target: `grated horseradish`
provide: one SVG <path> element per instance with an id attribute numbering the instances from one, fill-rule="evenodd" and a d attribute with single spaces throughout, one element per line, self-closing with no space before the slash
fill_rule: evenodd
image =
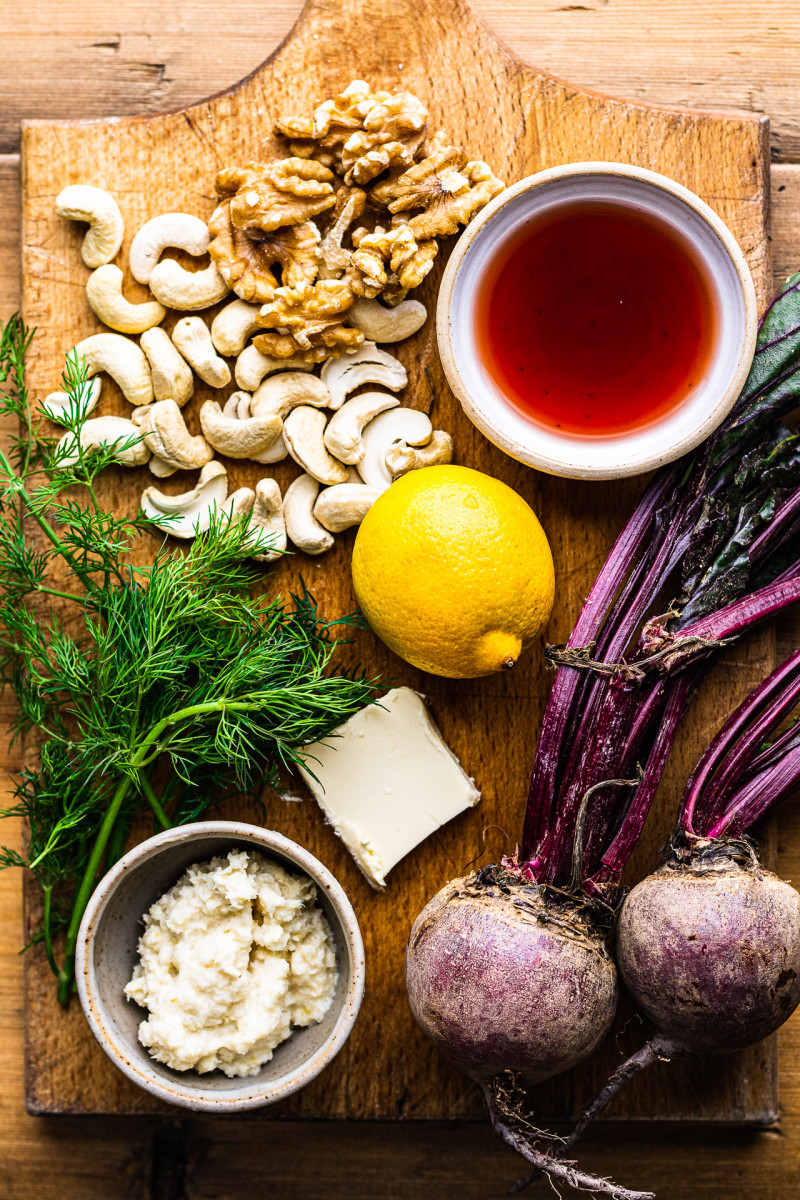
<path id="1" fill-rule="evenodd" d="M 150 1012 L 139 1028 L 139 1039 L 155 1059 L 179 1071 L 194 1069 L 203 1074 L 217 1068 L 230 1077 L 254 1075 L 293 1030 L 322 1020 L 332 1001 L 338 977 L 332 931 L 316 900 L 317 888 L 309 876 L 293 874 L 256 851 L 233 850 L 226 856 L 190 866 L 178 882 L 149 909 L 139 946 L 139 959 L 124 994 Z"/>

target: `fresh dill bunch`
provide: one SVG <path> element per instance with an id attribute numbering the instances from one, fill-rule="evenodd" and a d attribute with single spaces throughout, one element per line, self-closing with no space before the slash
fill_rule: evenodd
<path id="1" fill-rule="evenodd" d="M 150 811 L 161 828 L 193 820 L 228 793 L 258 792 L 264 783 L 277 787 L 281 769 L 298 763 L 300 748 L 323 737 L 374 698 L 374 682 L 333 667 L 339 622 L 324 622 L 307 591 L 289 600 L 250 597 L 254 573 L 247 561 L 253 538 L 246 522 L 220 513 L 185 553 L 161 548 L 150 566 L 136 567 L 127 560 L 139 534 L 156 529 L 145 516 L 119 517 L 100 506 L 94 485 L 99 472 L 113 460 L 114 450 L 86 453 L 79 447 L 88 383 L 85 365 L 68 357 L 62 385 L 69 398 L 66 427 L 79 451 L 77 464 L 63 466 L 64 453 L 42 436 L 30 406 L 23 362 L 33 334 L 14 316 L 0 333 L 0 412 L 17 417 L 21 429 L 8 454 L 0 453 L 0 678 L 16 697 L 15 735 L 36 731 L 39 764 L 24 768 L 16 781 L 14 803 L 0 814 L 24 816 L 30 830 L 27 854 L 0 848 L 0 866 L 27 866 L 44 890 L 44 912 L 41 938 L 64 1004 L 73 990 L 75 945 L 80 922 L 100 870 L 120 857 L 132 821 Z M 49 607 L 52 597 L 75 604 L 78 617 L 66 628 Z M 66 929 L 62 963 L 56 960 L 55 936 Z M 85 503 L 75 501 L 75 489 L 81 489 Z"/>

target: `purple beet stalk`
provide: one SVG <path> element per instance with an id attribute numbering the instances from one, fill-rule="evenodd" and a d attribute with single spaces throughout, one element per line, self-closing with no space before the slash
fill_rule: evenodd
<path id="1" fill-rule="evenodd" d="M 643 1195 L 585 1174 L 563 1157 L 551 1136 L 536 1128 L 520 1097 L 528 1086 L 569 1068 L 590 1054 L 611 1027 L 617 1003 L 616 970 L 606 943 L 621 897 L 620 877 L 643 825 L 692 692 L 722 648 L 754 624 L 800 596 L 800 443 L 781 419 L 800 399 L 800 274 L 787 281 L 766 312 L 748 381 L 730 416 L 701 448 L 656 475 L 606 560 L 566 645 L 548 651 L 557 671 L 541 727 L 521 841 L 516 855 L 448 885 L 423 909 L 412 930 L 405 965 L 410 1004 L 419 1024 L 449 1058 L 480 1083 L 497 1131 L 537 1167 L 565 1183 L 619 1197 Z M 759 806 L 750 781 L 743 781 L 731 820 L 740 822 Z M 759 752 L 760 769 L 777 789 L 785 784 L 777 762 Z M 729 809 L 722 806 L 713 818 L 718 825 Z M 800 744 L 785 747 L 800 759 Z"/>

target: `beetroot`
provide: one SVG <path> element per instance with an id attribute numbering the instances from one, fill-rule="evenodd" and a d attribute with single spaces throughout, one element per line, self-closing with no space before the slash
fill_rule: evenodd
<path id="1" fill-rule="evenodd" d="M 447 884 L 425 907 L 412 927 L 406 958 L 406 979 L 411 1008 L 419 1024 L 445 1055 L 481 1085 L 493 1125 L 502 1138 L 538 1168 L 574 1188 L 607 1194 L 615 1200 L 649 1200 L 651 1193 L 633 1192 L 586 1173 L 535 1148 L 529 1121 L 521 1117 L 516 1091 L 576 1065 L 595 1049 L 613 1022 L 618 996 L 617 972 L 606 948 L 606 930 L 599 920 L 596 906 L 533 884 L 507 869 L 492 866 Z M 536 1129 L 536 1139 L 550 1136 Z"/>
<path id="2" fill-rule="evenodd" d="M 800 649 L 758 686 L 729 718 L 698 762 L 683 795 L 677 828 L 659 870 L 635 886 L 622 905 L 617 926 L 616 957 L 626 988 L 655 1028 L 652 1039 L 618 1068 L 583 1112 L 559 1154 L 565 1154 L 629 1079 L 654 1063 L 688 1055 L 712 1055 L 733 1052 L 762 1039 L 780 1027 L 800 1003 L 800 896 L 793 887 L 762 867 L 746 830 L 800 782 L 800 729 L 796 723 L 774 736 L 800 698 Z M 538 1172 L 517 1184 L 517 1191 L 538 1176 Z"/>
<path id="3" fill-rule="evenodd" d="M 800 896 L 794 888 L 760 866 L 751 848 L 741 842 L 718 839 L 699 842 L 688 855 L 672 854 L 662 867 L 634 888 L 623 905 L 618 924 L 616 950 L 618 964 L 629 993 L 660 1034 L 694 1054 L 717 1054 L 741 1049 L 769 1035 L 789 1017 L 800 1001 Z"/>
<path id="4" fill-rule="evenodd" d="M 411 1008 L 419 1024 L 450 1060 L 475 1079 L 486 1084 L 503 1071 L 514 1071 L 525 1084 L 534 1084 L 577 1064 L 594 1050 L 607 1033 L 615 1015 L 618 996 L 617 973 L 592 909 L 565 898 L 560 904 L 546 898 L 543 889 L 501 869 L 490 869 L 449 883 L 426 905 L 412 928 L 406 959 L 406 978 Z"/>

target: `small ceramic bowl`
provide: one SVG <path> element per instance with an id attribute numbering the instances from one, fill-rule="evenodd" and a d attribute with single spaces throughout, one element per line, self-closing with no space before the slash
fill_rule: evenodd
<path id="1" fill-rule="evenodd" d="M 647 471 L 680 457 L 703 441 L 728 414 L 747 376 L 755 347 L 757 324 L 755 291 L 747 263 L 731 232 L 709 206 L 682 185 L 652 171 L 618 163 L 592 162 L 555 167 L 524 179 L 502 192 L 470 223 L 458 241 L 444 273 L 437 306 L 438 345 L 447 379 L 471 421 L 500 449 L 517 459 L 550 474 L 583 479 L 619 478 Z M 716 338 L 707 371 L 685 400 L 663 418 L 628 432 L 598 437 L 565 434 L 526 417 L 503 394 L 480 360 L 475 332 L 475 304 L 482 277 L 503 247 L 530 218 L 577 200 L 605 200 L 646 212 L 677 231 L 689 242 L 711 284 L 716 313 Z"/>
<path id="2" fill-rule="evenodd" d="M 109 1057 L 130 1079 L 161 1100 L 190 1109 L 223 1113 L 269 1105 L 299 1090 L 320 1073 L 342 1048 L 350 1033 L 362 1001 L 365 975 L 363 944 L 356 917 L 344 891 L 324 865 L 299 845 L 278 833 L 240 822 L 208 821 L 177 827 L 147 840 L 125 855 L 98 884 L 83 918 L 76 952 L 76 974 L 80 1001 L 92 1031 Z M 229 1079 L 221 1073 L 177 1072 L 153 1059 L 138 1040 L 137 1031 L 147 1012 L 125 998 L 123 989 L 132 976 L 145 911 L 176 882 L 189 865 L 226 854 L 234 847 L 255 848 L 291 871 L 308 874 L 318 887 L 318 900 L 330 924 L 337 945 L 338 983 L 332 1004 L 321 1023 L 295 1030 L 254 1077 Z"/>

